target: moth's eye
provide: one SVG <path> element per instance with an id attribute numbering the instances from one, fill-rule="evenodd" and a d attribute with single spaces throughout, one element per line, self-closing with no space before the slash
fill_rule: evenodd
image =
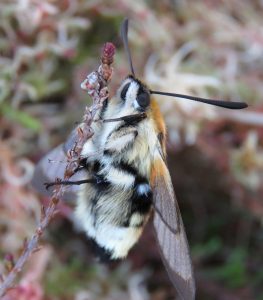
<path id="1" fill-rule="evenodd" d="M 127 83 L 123 88 L 120 95 L 122 100 L 125 101 L 126 97 L 126 94 L 129 88 L 130 84 L 131 83 Z"/>
<path id="2" fill-rule="evenodd" d="M 140 92 L 142 93 L 139 93 L 137 97 L 137 101 L 140 106 L 140 107 L 145 108 L 149 106 L 150 102 L 150 97 L 149 93 L 145 92 Z"/>

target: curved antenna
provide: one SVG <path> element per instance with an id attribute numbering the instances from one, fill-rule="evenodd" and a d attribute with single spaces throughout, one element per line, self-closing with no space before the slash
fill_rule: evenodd
<path id="1" fill-rule="evenodd" d="M 150 93 L 152 94 L 156 94 L 174 97 L 182 98 L 195 101 L 212 105 L 229 109 L 243 109 L 248 107 L 248 105 L 244 102 L 231 102 L 220 100 L 216 100 L 203 98 L 192 96 L 174 93 L 170 93 L 157 91 L 152 91 L 151 89 Z"/>
<path id="2" fill-rule="evenodd" d="M 122 23 L 121 28 L 121 36 L 124 46 L 125 50 L 127 54 L 130 67 L 131 72 L 134 77 L 135 77 L 135 74 L 132 62 L 131 55 L 128 43 L 128 23 L 129 21 L 127 17 Z"/>

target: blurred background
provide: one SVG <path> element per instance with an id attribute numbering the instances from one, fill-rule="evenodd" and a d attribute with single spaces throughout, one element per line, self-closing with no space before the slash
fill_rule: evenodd
<path id="1" fill-rule="evenodd" d="M 111 1 L 101 0 L 2 0 L 0 4 L 0 252 L 0 273 L 4 274 L 6 262 L 4 256 L 12 254 L 15 260 L 21 251 L 24 239 L 32 236 L 40 216 L 41 204 L 47 205 L 49 199 L 40 195 L 30 187 L 34 167 L 38 160 L 50 150 L 64 141 L 71 130 L 81 118 L 90 99 L 79 87 L 85 76 L 98 66 L 101 46 L 108 41 L 113 42 L 117 48 L 110 91 L 113 96 L 121 80 L 129 71 L 127 61 L 119 35 L 119 27 L 124 17 L 131 18 L 129 38 L 136 73 L 153 89 L 228 100 L 247 101 L 249 108 L 242 111 L 230 111 L 188 101 L 163 97 L 158 98 L 169 132 L 168 153 L 168 163 L 189 241 L 197 283 L 197 299 L 216 299 L 225 300 L 248 299 L 263 299 L 263 184 L 263 101 L 263 1 L 217 0 L 203 1 L 177 0 L 150 1 L 115 0 Z M 125 261 L 109 265 L 98 265 L 91 254 L 90 247 L 85 235 L 76 231 L 72 222 L 72 207 L 60 202 L 58 213 L 46 231 L 41 243 L 42 249 L 31 257 L 17 281 L 18 288 L 10 291 L 4 299 L 33 300 L 123 300 L 162 300 L 175 299 L 176 293 L 168 277 L 157 250 L 151 225 L 147 225 L 144 234 Z"/>

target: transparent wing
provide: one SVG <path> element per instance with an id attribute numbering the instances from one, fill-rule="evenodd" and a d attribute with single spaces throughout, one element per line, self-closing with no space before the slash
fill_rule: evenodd
<path id="1" fill-rule="evenodd" d="M 52 187 L 47 190 L 44 184 L 48 182 L 54 182 L 58 178 L 63 178 L 65 170 L 67 163 L 67 159 L 66 155 L 67 151 L 73 148 L 77 137 L 77 130 L 73 130 L 68 139 L 65 143 L 60 145 L 52 150 L 41 159 L 36 166 L 33 177 L 32 182 L 32 186 L 42 194 L 44 195 L 51 196 L 52 194 Z M 75 200 L 77 192 L 81 186 L 73 185 L 67 187 L 67 191 L 65 193 L 63 197 L 64 200 Z M 87 173 L 84 171 L 79 171 L 69 179 L 75 181 L 84 179 L 87 177 Z"/>
<path id="2" fill-rule="evenodd" d="M 63 145 L 63 149 L 65 153 L 66 153 L 72 149 L 73 149 L 78 138 L 78 134 L 77 129 L 76 127 L 70 134 L 66 141 Z"/>
<path id="3" fill-rule="evenodd" d="M 154 175 L 152 180 L 153 192 L 153 200 L 155 211 L 153 223 L 162 258 L 170 278 L 182 299 L 188 300 L 195 299 L 195 283 L 191 261 L 188 244 L 178 205 L 175 197 L 169 172 L 165 164 L 160 158 L 155 167 Z"/>

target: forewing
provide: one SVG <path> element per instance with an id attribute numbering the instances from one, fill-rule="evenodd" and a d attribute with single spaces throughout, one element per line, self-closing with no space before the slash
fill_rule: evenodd
<path id="1" fill-rule="evenodd" d="M 175 197 L 169 172 L 165 164 L 161 159 L 155 165 L 155 169 L 153 172 L 152 184 L 153 190 L 153 200 L 155 211 L 153 223 L 162 258 L 165 266 L 168 272 L 169 276 L 182 299 L 190 300 L 195 298 L 195 282 L 192 267 L 188 244 L 178 205 Z"/>
<path id="2" fill-rule="evenodd" d="M 180 224 L 179 215 L 179 208 L 175 197 L 173 188 L 169 172 L 161 156 L 160 156 L 155 159 L 153 168 L 152 169 L 152 176 L 151 181 L 153 192 L 153 204 L 155 211 L 170 230 L 175 234 L 178 232 L 178 228 Z"/>
<path id="3" fill-rule="evenodd" d="M 63 145 L 63 150 L 65 154 L 69 151 L 73 149 L 77 141 L 78 137 L 78 132 L 76 127 L 70 134 L 66 141 Z"/>
<path id="4" fill-rule="evenodd" d="M 67 163 L 67 158 L 64 150 L 66 145 L 61 144 L 50 152 L 40 160 L 36 166 L 33 177 L 32 182 L 33 187 L 37 190 L 44 195 L 51 196 L 53 188 L 51 187 L 47 190 L 44 184 L 50 182 L 55 182 L 57 178 L 63 179 L 65 170 Z M 67 186 L 66 191 L 63 196 L 63 199 L 68 201 L 75 200 L 76 194 L 81 186 L 75 185 Z M 84 171 L 79 171 L 69 179 L 75 181 L 83 179 L 87 177 Z"/>

